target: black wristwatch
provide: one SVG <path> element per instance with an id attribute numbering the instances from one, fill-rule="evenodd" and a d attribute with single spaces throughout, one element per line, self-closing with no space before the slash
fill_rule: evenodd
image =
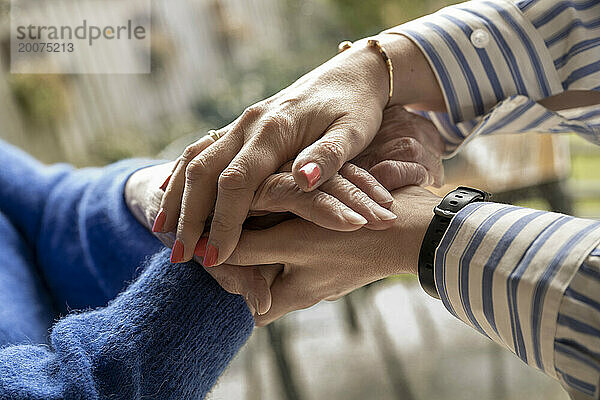
<path id="1" fill-rule="evenodd" d="M 487 192 L 477 189 L 461 186 L 447 194 L 442 200 L 439 205 L 434 208 L 434 216 L 427 230 L 422 243 L 419 256 L 418 267 L 418 276 L 420 284 L 426 293 L 438 299 L 440 298 L 434 280 L 434 258 L 435 252 L 441 241 L 452 219 L 460 209 L 473 202 L 487 201 L 490 196 Z"/>

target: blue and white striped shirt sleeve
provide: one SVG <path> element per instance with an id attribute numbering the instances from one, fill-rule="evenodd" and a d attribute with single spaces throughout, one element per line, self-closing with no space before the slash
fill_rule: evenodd
<path id="1" fill-rule="evenodd" d="M 595 399 L 599 395 L 600 362 L 600 222 L 508 205 L 492 203 L 475 203 L 467 206 L 454 217 L 436 253 L 434 272 L 436 287 L 445 306 L 452 314 L 483 334 L 511 351 L 528 364 L 559 380 L 567 390 Z"/>
<path id="2" fill-rule="evenodd" d="M 575 132 L 600 145 L 600 111 L 598 107 L 560 112 L 552 112 L 535 101 L 569 90 L 600 90 L 600 0 L 514 0 L 475 0 L 445 8 L 435 13 L 385 31 L 407 36 L 422 50 L 433 70 L 444 95 L 447 113 L 432 112 L 427 115 L 437 126 L 447 144 L 447 154 L 451 155 L 466 140 L 476 136 L 493 133 L 534 131 L 545 132 Z"/>

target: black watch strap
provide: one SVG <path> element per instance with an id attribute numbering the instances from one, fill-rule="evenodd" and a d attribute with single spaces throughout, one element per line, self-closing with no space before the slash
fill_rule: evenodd
<path id="1" fill-rule="evenodd" d="M 461 186 L 447 194 L 440 203 L 434 210 L 434 216 L 425 234 L 421 247 L 418 264 L 418 273 L 419 281 L 424 291 L 433 297 L 440 299 L 435 283 L 434 276 L 434 260 L 435 252 L 441 241 L 452 219 L 462 208 L 471 203 L 481 201 L 485 201 L 489 198 L 489 194 L 482 190 Z"/>

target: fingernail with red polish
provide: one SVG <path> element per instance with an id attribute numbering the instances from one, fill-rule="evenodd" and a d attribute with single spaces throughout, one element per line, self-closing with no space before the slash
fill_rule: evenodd
<path id="1" fill-rule="evenodd" d="M 201 237 L 198 242 L 195 248 L 194 253 L 196 256 L 201 257 L 205 257 L 208 238 L 206 237 Z"/>
<path id="2" fill-rule="evenodd" d="M 165 191 L 169 183 L 172 176 L 172 174 L 170 174 L 163 183 L 160 187 L 161 190 Z"/>
<path id="3" fill-rule="evenodd" d="M 174 244 L 172 250 L 171 257 L 170 259 L 171 263 L 177 263 L 182 262 L 184 253 L 184 247 L 182 242 L 178 239 L 177 239 Z"/>
<path id="4" fill-rule="evenodd" d="M 317 183 L 321 176 L 321 172 L 318 165 L 314 162 L 310 162 L 302 167 L 299 171 L 306 177 L 308 184 L 309 188 L 313 186 Z"/>
<path id="5" fill-rule="evenodd" d="M 163 227 L 166 219 L 166 214 L 163 208 L 161 208 L 155 219 L 152 229 L 152 232 L 161 232 L 163 231 Z"/>
<path id="6" fill-rule="evenodd" d="M 218 256 L 218 249 L 214 246 L 215 245 L 209 244 L 206 249 L 205 257 L 204 258 L 203 263 L 205 267 L 210 267 L 214 266 L 217 260 Z"/>

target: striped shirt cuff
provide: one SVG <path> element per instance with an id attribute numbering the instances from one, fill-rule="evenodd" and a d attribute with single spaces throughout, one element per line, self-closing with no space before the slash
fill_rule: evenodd
<path id="1" fill-rule="evenodd" d="M 451 124 L 470 121 L 488 112 L 493 106 L 512 95 L 524 95 L 535 101 L 563 91 L 554 63 L 543 40 L 529 20 L 525 18 L 517 6 L 506 0 L 483 0 L 468 2 L 445 8 L 435 13 L 391 29 L 385 32 L 403 34 L 411 39 L 421 50 L 428 60 L 437 78 L 443 93 Z"/>
<path id="2" fill-rule="evenodd" d="M 514 353 L 529 365 L 544 371 L 553 377 L 557 377 L 554 362 L 554 341 L 560 304 L 565 290 L 585 259 L 600 241 L 600 222 L 575 218 L 559 214 L 494 203 L 475 203 L 467 206 L 454 217 L 436 253 L 434 270 L 436 286 L 446 308 L 458 318 Z"/>
<path id="3" fill-rule="evenodd" d="M 449 158 L 456 154 L 462 147 L 472 139 L 481 135 L 501 134 L 536 133 L 550 134 L 555 133 L 575 133 L 592 143 L 600 146 L 600 110 L 597 105 L 565 110 L 555 112 L 524 96 L 514 95 L 496 105 L 489 113 L 474 120 L 453 125 L 447 114 L 440 112 L 434 112 L 412 111 L 432 121 L 436 125 L 445 144 L 445 157 Z"/>
<path id="4" fill-rule="evenodd" d="M 600 248 L 596 248 L 585 260 L 565 291 L 559 310 L 556 333 L 554 342 L 555 354 L 555 367 L 560 381 L 569 392 L 583 393 L 591 399 L 600 396 L 599 384 L 600 380 Z"/>

